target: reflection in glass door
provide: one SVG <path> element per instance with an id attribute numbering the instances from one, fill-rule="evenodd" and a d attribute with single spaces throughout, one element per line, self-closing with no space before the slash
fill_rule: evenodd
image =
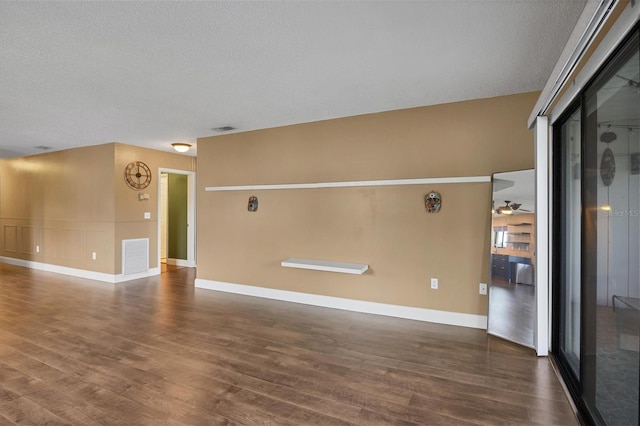
<path id="1" fill-rule="evenodd" d="M 591 365 L 595 370 L 594 376 L 584 384 L 594 386 L 595 409 L 607 424 L 624 425 L 638 425 L 638 405 L 640 330 L 640 172 L 635 163 L 640 151 L 640 90 L 638 86 L 640 66 L 637 37 L 619 54 L 619 58 L 586 94 L 585 171 L 589 177 L 585 187 L 584 200 L 587 208 L 585 248 L 589 267 L 585 268 L 585 285 L 596 293 L 590 297 L 589 316 L 595 326 L 594 342 L 590 346 Z"/>
<path id="2" fill-rule="evenodd" d="M 560 352 L 577 380 L 580 374 L 580 305 L 581 277 L 580 273 L 581 239 L 581 109 L 577 109 L 561 127 L 562 140 L 567 142 L 563 145 L 562 160 L 563 164 L 561 182 L 561 208 L 564 213 L 561 217 L 563 233 L 561 241 L 562 258 L 571 260 L 560 265 L 562 280 L 562 286 L 560 290 L 560 300 L 563 310 L 560 320 Z"/>
<path id="3" fill-rule="evenodd" d="M 580 96 L 572 110 L 555 125 L 554 173 L 555 181 L 554 252 L 559 254 L 554 262 L 554 354 L 575 401 L 589 423 L 616 425 L 639 425 L 640 348 L 640 45 L 637 26 L 633 34 Z"/>

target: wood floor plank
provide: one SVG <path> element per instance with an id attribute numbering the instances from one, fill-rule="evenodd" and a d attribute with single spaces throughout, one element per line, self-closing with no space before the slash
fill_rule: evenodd
<path id="1" fill-rule="evenodd" d="M 85 405 L 82 401 L 74 400 L 63 393 L 52 387 L 47 385 L 40 385 L 25 392 L 25 398 L 50 412 L 55 415 L 63 421 L 70 424 L 74 424 L 90 426 L 95 425 L 97 426 L 102 424 L 97 420 L 105 414 L 90 405 Z"/>
<path id="2" fill-rule="evenodd" d="M 43 272 L 0 263 L 0 424 L 145 425 L 395 425 L 578 424 L 548 359 L 536 357 L 533 351 L 504 342 L 479 330 L 376 316 L 195 289 L 193 268 L 174 269 L 159 276 L 113 285 Z"/>
<path id="3" fill-rule="evenodd" d="M 38 425 L 67 426 L 71 424 L 63 420 L 34 402 L 24 397 L 22 397 L 14 401 L 7 403 L 0 403 L 0 415 L 17 424 Z"/>
<path id="4" fill-rule="evenodd" d="M 18 424 L 11 421 L 5 417 L 0 413 L 0 426 L 14 426 Z"/>
<path id="5" fill-rule="evenodd" d="M 235 379 L 229 379 L 229 374 L 232 370 L 226 370 L 218 368 L 215 372 L 216 377 L 224 376 L 228 382 L 239 385 L 238 378 L 244 378 L 243 385 L 249 387 L 254 390 L 258 389 L 260 394 L 269 394 L 284 395 L 279 399 L 283 399 L 285 394 L 291 399 L 291 395 L 295 395 L 295 403 L 297 405 L 321 412 L 324 412 L 327 408 L 331 408 L 334 412 L 338 412 L 338 418 L 348 421 L 356 419 L 358 410 L 354 407 L 346 406 L 340 402 L 328 400 L 324 400 L 318 397 L 298 392 L 291 392 L 291 388 L 286 389 L 281 387 L 275 386 L 271 383 L 267 381 L 256 379 L 250 384 L 245 383 L 247 380 L 252 378 L 248 375 L 252 368 L 250 364 L 243 366 L 232 366 L 231 368 L 244 371 L 243 375 L 236 375 Z M 213 366 L 201 363 L 198 368 L 209 372 Z M 410 396 L 408 393 L 401 399 L 405 405 L 408 401 Z M 340 374 L 344 375 L 348 371 L 341 369 Z M 285 370 L 290 370 L 290 366 L 284 365 Z M 364 388 L 371 390 L 367 387 L 363 387 L 357 390 L 360 392 Z M 179 365 L 175 365 L 179 370 L 183 370 Z M 266 391 L 265 389 L 268 385 L 272 386 Z M 210 391 L 215 390 L 210 385 Z M 270 369 L 265 372 L 273 371 Z"/>

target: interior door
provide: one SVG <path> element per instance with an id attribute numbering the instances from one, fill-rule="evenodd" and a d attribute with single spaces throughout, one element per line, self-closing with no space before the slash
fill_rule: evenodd
<path id="1" fill-rule="evenodd" d="M 493 174 L 493 200 L 491 232 L 488 333 L 534 349 L 535 302 L 535 174 L 533 169 Z"/>

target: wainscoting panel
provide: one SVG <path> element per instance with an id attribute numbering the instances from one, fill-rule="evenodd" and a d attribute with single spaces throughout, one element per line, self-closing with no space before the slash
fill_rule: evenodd
<path id="1" fill-rule="evenodd" d="M 17 226 L 11 225 L 6 225 L 3 230 L 4 238 L 4 250 L 11 253 L 17 253 L 17 249 L 18 245 L 17 240 Z"/>
<path id="2" fill-rule="evenodd" d="M 97 264 L 103 265 L 107 259 L 106 254 L 106 239 L 107 237 L 105 231 L 86 231 L 86 245 L 85 260 L 88 262 L 94 262 Z M 93 255 L 95 252 L 95 260 Z"/>
<path id="3" fill-rule="evenodd" d="M 57 228 L 44 227 L 43 229 L 41 253 L 42 252 L 44 257 L 56 259 L 57 255 L 56 245 L 57 241 Z"/>
<path id="4" fill-rule="evenodd" d="M 114 275 L 114 228 L 113 224 L 105 222 L 89 222 L 53 220 L 32 220 L 24 218 L 0 218 L 0 257 L 11 258 L 31 262 L 30 264 L 42 264 Z"/>
<path id="5" fill-rule="evenodd" d="M 21 226 L 21 232 L 20 245 L 21 253 L 30 255 L 35 253 L 35 232 L 33 226 Z"/>
<path id="6" fill-rule="evenodd" d="M 62 258 L 68 260 L 76 260 L 80 259 L 81 255 L 85 248 L 83 239 L 79 230 L 75 229 L 59 229 L 60 239 L 60 244 L 59 246 Z"/>

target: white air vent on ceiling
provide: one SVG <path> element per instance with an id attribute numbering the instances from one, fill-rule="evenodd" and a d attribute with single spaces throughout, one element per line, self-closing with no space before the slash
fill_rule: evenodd
<path id="1" fill-rule="evenodd" d="M 134 239 L 122 240 L 122 266 L 123 274 L 127 275 L 139 273 L 148 272 L 149 268 L 149 238 L 143 238 L 141 239 Z"/>

